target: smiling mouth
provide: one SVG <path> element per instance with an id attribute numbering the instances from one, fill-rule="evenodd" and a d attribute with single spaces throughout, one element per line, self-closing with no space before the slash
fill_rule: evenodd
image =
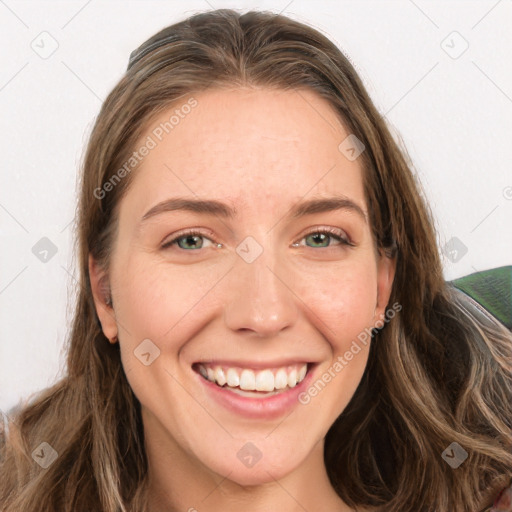
<path id="1" fill-rule="evenodd" d="M 255 370 L 234 366 L 228 366 L 212 363 L 193 363 L 192 368 L 197 373 L 204 379 L 220 387 L 245 396 L 269 396 L 288 391 L 302 382 L 311 369 L 314 363 L 300 363 L 283 366 L 276 368 L 268 368 L 259 370 Z"/>

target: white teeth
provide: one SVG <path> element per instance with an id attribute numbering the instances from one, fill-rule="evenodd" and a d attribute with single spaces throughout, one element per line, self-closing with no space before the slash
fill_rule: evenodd
<path id="1" fill-rule="evenodd" d="M 227 384 L 228 387 L 249 391 L 272 392 L 276 390 L 281 390 L 287 387 L 293 388 L 305 378 L 307 371 L 307 363 L 301 366 L 295 365 L 295 367 L 280 368 L 276 371 L 269 369 L 262 370 L 258 372 L 249 369 L 229 368 L 223 368 L 219 366 L 210 367 L 199 363 L 199 372 L 207 379 L 212 382 L 216 382 L 221 387 Z"/>
<path id="2" fill-rule="evenodd" d="M 274 377 L 273 373 L 269 370 L 259 371 L 256 377 L 256 384 L 255 389 L 258 391 L 274 391 Z"/>
<path id="3" fill-rule="evenodd" d="M 240 379 L 240 388 L 243 390 L 254 390 L 256 389 L 255 384 L 256 379 L 253 371 L 246 369 L 244 369 L 241 374 Z"/>
<path id="4" fill-rule="evenodd" d="M 303 365 L 300 369 L 297 375 L 297 380 L 299 384 L 304 378 L 307 372 L 307 365 Z"/>
<path id="5" fill-rule="evenodd" d="M 227 382 L 228 386 L 233 387 L 238 387 L 240 383 L 240 379 L 238 374 L 235 369 L 231 368 L 230 367 L 227 371 Z"/>
<path id="6" fill-rule="evenodd" d="M 297 373 L 296 369 L 292 369 L 292 370 L 288 375 L 288 386 L 291 388 L 295 387 L 295 386 L 297 383 Z"/>
<path id="7" fill-rule="evenodd" d="M 220 386 L 223 386 L 227 382 L 223 369 L 217 366 L 214 370 L 214 374 L 215 380 Z"/>
<path id="8" fill-rule="evenodd" d="M 283 389 L 287 386 L 288 382 L 288 376 L 285 370 L 283 369 L 279 369 L 276 374 L 275 376 L 274 383 L 276 389 Z"/>

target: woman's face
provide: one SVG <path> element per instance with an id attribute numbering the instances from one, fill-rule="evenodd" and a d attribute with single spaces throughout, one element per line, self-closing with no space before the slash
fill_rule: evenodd
<path id="1" fill-rule="evenodd" d="M 324 436 L 356 391 L 367 362 L 369 344 L 360 342 L 386 309 L 395 268 L 388 258 L 376 258 L 363 189 L 361 159 L 329 103 L 308 90 L 237 89 L 208 91 L 192 95 L 196 102 L 185 97 L 152 121 L 137 148 L 141 161 L 120 207 L 118 236 L 112 249 L 109 277 L 114 309 L 108 315 L 99 292 L 94 295 L 105 335 L 118 334 L 124 369 L 135 394 L 141 403 L 148 453 L 157 455 L 156 445 L 175 460 L 199 471 L 212 471 L 244 485 L 279 479 L 321 455 Z M 101 276 L 91 259 L 91 280 L 96 291 Z M 332 203 L 309 203 L 332 198 Z"/>

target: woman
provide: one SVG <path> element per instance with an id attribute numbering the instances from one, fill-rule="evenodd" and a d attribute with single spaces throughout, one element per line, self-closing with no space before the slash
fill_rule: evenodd
<path id="1" fill-rule="evenodd" d="M 70 341 L 67 376 L 15 416 L 2 443 L 0 499 L 4 511 L 88 511 L 235 510 L 479 511 L 490 507 L 501 492 L 503 505 L 512 475 L 512 336 L 500 322 L 475 308 L 464 294 L 444 281 L 431 215 L 410 169 L 350 63 L 331 42 L 315 30 L 281 15 L 221 10 L 199 14 L 159 32 L 132 53 L 127 72 L 107 98 L 95 123 L 83 164 L 77 225 L 80 265 L 80 288 Z"/>

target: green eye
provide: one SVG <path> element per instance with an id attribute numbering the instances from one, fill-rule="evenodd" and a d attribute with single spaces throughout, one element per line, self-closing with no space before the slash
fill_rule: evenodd
<path id="1" fill-rule="evenodd" d="M 349 246 L 355 246 L 342 231 L 335 228 L 320 228 L 311 232 L 303 237 L 302 239 L 306 239 L 312 240 L 313 245 L 307 245 L 308 247 L 319 248 L 326 248 L 332 245 L 331 239 L 335 239 L 338 243 L 334 244 L 336 246 L 342 245 Z M 297 243 L 292 245 L 297 247 L 301 245 Z"/>
<path id="2" fill-rule="evenodd" d="M 204 246 L 200 239 L 212 241 L 201 233 L 196 231 L 188 231 L 179 235 L 171 240 L 165 243 L 161 248 L 168 248 L 176 244 L 180 249 L 187 250 L 201 249 Z M 199 247 L 196 246 L 199 245 Z"/>
<path id="3" fill-rule="evenodd" d="M 305 235 L 301 240 L 311 240 L 305 246 L 315 248 L 325 248 L 333 246 L 355 246 L 341 230 L 334 228 L 319 228 Z M 169 248 L 175 245 L 179 248 L 185 251 L 192 251 L 204 248 L 204 244 L 201 240 L 206 240 L 215 246 L 211 239 L 207 237 L 202 233 L 197 231 L 190 230 L 180 234 L 169 241 L 162 245 L 163 249 Z M 303 244 L 296 243 L 292 246 L 297 247 Z M 337 243 L 331 243 L 333 238 Z"/>

